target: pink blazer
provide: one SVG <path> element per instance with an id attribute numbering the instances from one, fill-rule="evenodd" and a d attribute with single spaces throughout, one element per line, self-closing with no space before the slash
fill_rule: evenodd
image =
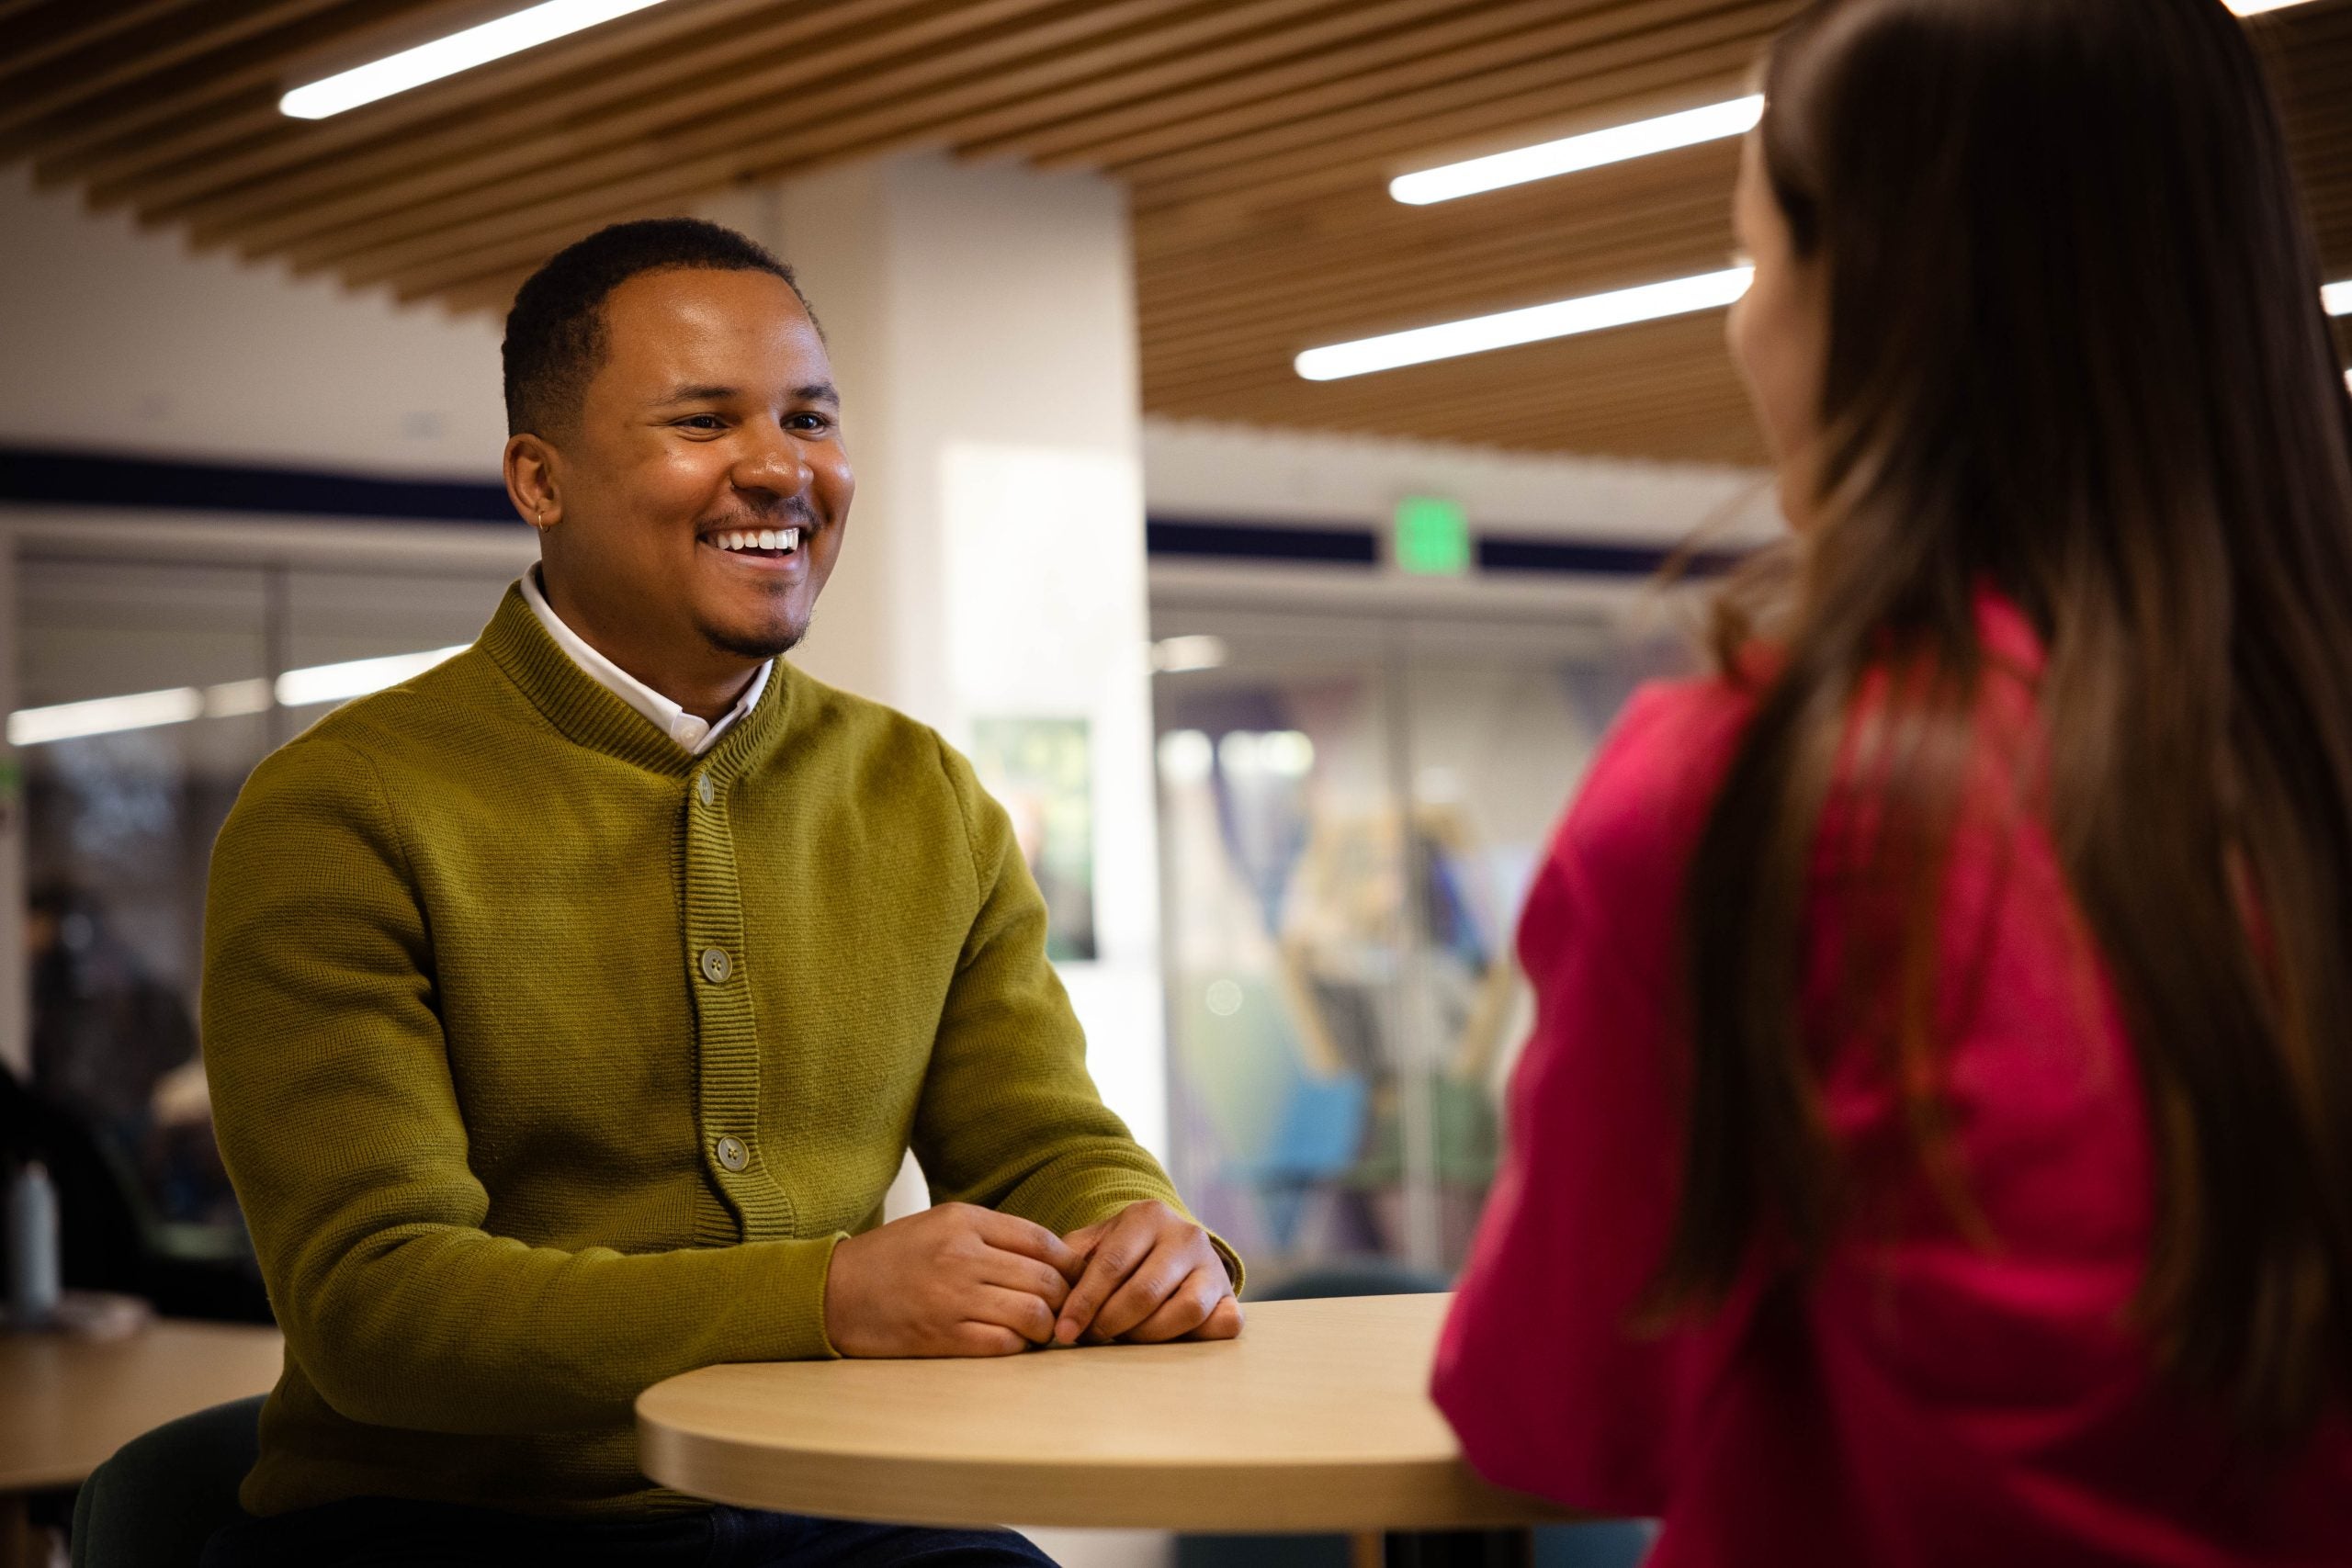
<path id="1" fill-rule="evenodd" d="M 1847 1235 L 1809 1289 L 1749 1278 L 1722 1312 L 1658 1337 L 1634 1334 L 1626 1319 L 1662 1254 L 1674 1215 L 1682 1132 L 1674 1095 L 1677 901 L 1689 858 L 1749 710 L 1745 697 L 1720 681 L 1645 687 L 1618 722 L 1554 842 L 1523 916 L 1519 950 L 1538 998 L 1536 1024 L 1510 1090 L 1510 1146 L 1441 1343 L 1432 1391 L 1476 1468 L 1497 1483 L 1602 1513 L 1663 1518 L 1655 1568 L 1748 1564 L 2085 1568 L 2093 1564 L 2352 1564 L 2352 1423 L 2339 1415 L 2298 1461 L 2265 1473 L 2233 1461 L 2219 1427 L 2159 1387 L 2125 1314 L 2143 1275 L 2152 1223 L 2152 1155 L 2127 1040 L 2046 837 L 2034 823 L 1959 836 L 1943 919 L 1948 986 L 1950 1121 L 1967 1184 L 1998 1244 L 1986 1249 L 1959 1234 L 1908 1159 L 1869 1156 L 1906 1147 L 1892 1094 L 1866 1050 L 1832 1048 L 1823 1079 L 1833 1132 L 1885 1185 L 1871 1211 L 1889 1217 Z M 1987 694 L 1988 733 L 2030 734 L 2037 650 L 2021 617 L 1996 604 L 1984 609 L 1988 645 L 2014 667 Z M 1811 986 L 1825 985 L 1841 911 L 1827 894 L 1815 896 Z M 1972 804 L 2009 793 L 1990 765 L 1971 790 Z"/>

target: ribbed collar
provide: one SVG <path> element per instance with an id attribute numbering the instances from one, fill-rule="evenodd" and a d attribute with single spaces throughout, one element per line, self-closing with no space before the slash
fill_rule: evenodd
<path id="1" fill-rule="evenodd" d="M 550 637 L 515 584 L 511 585 L 476 644 L 559 730 L 574 742 L 655 773 L 683 776 L 706 768 L 721 778 L 731 777 L 774 748 L 782 732 L 793 679 L 789 666 L 778 660 L 756 705 L 729 728 L 717 746 L 699 757 L 688 753 L 583 669 Z"/>
<path id="2" fill-rule="evenodd" d="M 581 667 L 689 753 L 699 758 L 712 750 L 733 725 L 755 707 L 775 671 L 773 663 L 761 665 L 729 709 L 714 721 L 704 720 L 617 665 L 564 623 L 545 596 L 537 567 L 531 568 L 516 581 L 523 597 L 549 637 Z"/>

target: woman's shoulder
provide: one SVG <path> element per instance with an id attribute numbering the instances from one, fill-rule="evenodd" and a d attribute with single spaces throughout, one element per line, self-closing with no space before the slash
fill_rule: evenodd
<path id="1" fill-rule="evenodd" d="M 1696 841 L 1756 704 L 1751 689 L 1726 676 L 1708 676 L 1647 682 L 1634 692 L 1601 743 L 1555 843 L 1554 857 L 1573 860 L 1585 876 L 1609 884 L 1653 874 L 1662 861 L 1679 862 Z"/>

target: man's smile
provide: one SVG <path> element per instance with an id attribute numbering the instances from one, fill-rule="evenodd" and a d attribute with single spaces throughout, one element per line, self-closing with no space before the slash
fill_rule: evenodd
<path id="1" fill-rule="evenodd" d="M 776 570 L 799 566 L 803 559 L 804 527 L 797 525 L 777 528 L 721 529 L 700 535 L 698 544 L 755 569 Z"/>

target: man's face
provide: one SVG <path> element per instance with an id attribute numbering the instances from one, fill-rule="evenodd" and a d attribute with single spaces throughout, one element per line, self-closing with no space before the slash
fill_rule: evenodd
<path id="1" fill-rule="evenodd" d="M 827 350 L 803 304 L 783 279 L 764 272 L 677 269 L 638 276 L 615 289 L 603 307 L 607 355 L 587 389 L 576 429 L 560 443 L 555 458 L 561 513 L 543 543 L 551 592 L 588 621 L 582 632 L 634 652 L 650 666 L 706 658 L 772 659 L 800 640 L 836 558 L 854 489 Z"/>

